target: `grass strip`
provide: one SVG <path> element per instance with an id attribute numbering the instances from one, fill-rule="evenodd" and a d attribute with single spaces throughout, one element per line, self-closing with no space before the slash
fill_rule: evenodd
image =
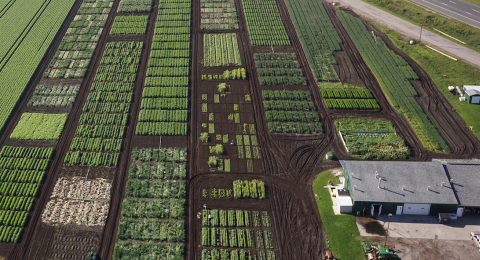
<path id="1" fill-rule="evenodd" d="M 325 231 L 328 246 L 332 251 L 334 255 L 337 259 L 364 260 L 365 258 L 361 245 L 361 241 L 362 239 L 356 225 L 355 216 L 347 214 L 338 215 L 334 215 L 332 208 L 333 204 L 328 191 L 324 186 L 328 185 L 329 181 L 336 183 L 339 183 L 339 179 L 335 177 L 328 171 L 325 171 L 318 174 L 312 185 L 314 195 Z"/>

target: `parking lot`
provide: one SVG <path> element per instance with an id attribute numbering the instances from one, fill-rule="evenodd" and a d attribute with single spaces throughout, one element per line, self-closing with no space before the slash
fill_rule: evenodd
<path id="1" fill-rule="evenodd" d="M 391 219 L 388 235 L 387 245 L 395 245 L 396 252 L 403 260 L 436 259 L 480 259 L 480 253 L 478 248 L 475 243 L 470 239 L 470 231 L 480 231 L 480 217 L 476 216 L 465 216 L 452 221 L 447 225 L 438 223 L 437 217 L 431 216 L 393 215 Z M 362 236 L 371 241 L 377 242 L 383 245 L 385 242 L 385 235 L 388 224 L 388 215 L 381 215 L 377 220 L 359 217 L 357 217 L 357 225 Z"/>

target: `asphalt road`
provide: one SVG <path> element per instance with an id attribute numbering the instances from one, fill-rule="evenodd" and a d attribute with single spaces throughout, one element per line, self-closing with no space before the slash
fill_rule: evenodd
<path id="1" fill-rule="evenodd" d="M 368 4 L 360 0 L 340 0 L 340 6 L 347 7 L 354 11 L 361 16 L 366 17 L 376 22 L 394 30 L 406 36 L 418 40 L 420 33 L 420 27 L 395 16 Z M 427 30 L 423 29 L 422 34 L 422 42 L 448 54 L 464 61 L 480 69 L 480 53 L 467 48 L 457 43 L 451 41 Z"/>
<path id="2" fill-rule="evenodd" d="M 457 20 L 478 28 L 480 28 L 480 6 L 474 4 L 466 1 L 460 0 L 410 0 L 430 9 L 443 14 Z"/>

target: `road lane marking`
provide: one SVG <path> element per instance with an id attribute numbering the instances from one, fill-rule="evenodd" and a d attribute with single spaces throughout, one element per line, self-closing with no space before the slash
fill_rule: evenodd
<path id="1" fill-rule="evenodd" d="M 464 12 L 467 14 L 472 15 L 472 14 L 468 12 Z"/>
<path id="2" fill-rule="evenodd" d="M 455 12 L 440 6 L 432 3 L 428 1 L 424 0 L 422 0 L 422 1 L 437 7 L 447 11 L 455 14 L 459 16 L 463 17 L 467 19 L 475 22 L 479 24 L 480 24 L 480 22 L 478 21 L 465 16 L 457 13 Z"/>
<path id="3" fill-rule="evenodd" d="M 455 2 L 449 1 L 450 3 L 457 4 Z"/>
<path id="4" fill-rule="evenodd" d="M 480 11 L 478 11 L 474 9 L 472 9 L 472 11 L 480 13 Z"/>

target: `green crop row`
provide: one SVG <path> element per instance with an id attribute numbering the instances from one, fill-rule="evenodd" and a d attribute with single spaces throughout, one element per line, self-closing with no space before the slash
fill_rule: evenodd
<path id="1" fill-rule="evenodd" d="M 38 170 L 42 171 L 47 169 L 49 161 L 48 159 L 40 159 L 18 158 L 7 158 L 3 157 L 1 158 L 0 159 L 0 168 L 2 169 L 23 170 Z"/>
<path id="2" fill-rule="evenodd" d="M 53 107 L 51 106 L 59 107 L 63 107 L 72 106 L 75 100 L 76 96 L 42 96 L 34 95 L 28 102 L 29 107 L 30 106 L 44 106 Z"/>
<path id="3" fill-rule="evenodd" d="M 190 34 L 190 27 L 156 27 L 155 30 L 155 35 L 166 35 L 171 34 L 175 35 L 180 34 L 186 34 L 186 35 Z"/>
<path id="4" fill-rule="evenodd" d="M 129 103 L 131 102 L 133 97 L 133 93 L 126 93 L 110 92 L 100 91 L 96 91 L 94 92 L 90 92 L 87 98 L 87 102 L 112 102 L 125 103 Z"/>
<path id="5" fill-rule="evenodd" d="M 167 58 L 150 58 L 148 62 L 148 66 L 151 67 L 188 67 L 191 61 L 187 58 L 177 58 L 173 59 Z"/>
<path id="6" fill-rule="evenodd" d="M 126 129 L 125 126 L 103 125 L 79 125 L 76 130 L 75 133 L 76 136 L 88 137 L 93 138 L 99 137 L 106 138 L 110 137 L 111 138 L 123 138 L 125 134 Z"/>
<path id="7" fill-rule="evenodd" d="M 97 73 L 95 76 L 94 80 L 98 82 L 100 81 L 107 82 L 132 82 L 132 83 L 136 81 L 136 76 L 135 74 L 127 73 Z M 118 59 L 118 62 L 111 62 L 114 64 L 120 64 L 126 61 Z M 113 58 L 111 57 L 106 57 L 109 58 Z M 112 59 L 116 59 L 118 58 L 114 58 Z"/>
<path id="8" fill-rule="evenodd" d="M 265 199 L 266 195 L 265 194 L 265 185 L 263 181 L 260 181 L 255 179 L 251 181 L 245 180 L 235 180 L 233 183 L 234 198 L 244 198 Z"/>
<path id="9" fill-rule="evenodd" d="M 152 50 L 150 54 L 150 58 L 189 58 L 190 56 L 190 50 Z"/>
<path id="10" fill-rule="evenodd" d="M 326 99 L 372 99 L 374 98 L 370 91 L 367 89 L 320 89 L 323 98 Z"/>
<path id="11" fill-rule="evenodd" d="M 183 259 L 184 255 L 184 244 L 182 243 L 175 244 L 165 243 L 159 244 L 155 242 L 151 241 L 139 243 L 138 242 L 132 243 L 132 241 L 124 241 L 118 240 L 115 245 L 115 248 L 113 254 L 113 259 L 120 260 L 129 260 L 137 258 L 141 256 L 151 255 L 157 257 L 157 259 Z"/>
<path id="12" fill-rule="evenodd" d="M 132 218 L 175 218 L 177 219 L 184 218 L 185 214 L 185 199 L 149 199 L 149 200 L 134 198 L 125 198 L 122 204 L 122 216 Z"/>
<path id="13" fill-rule="evenodd" d="M 49 85 L 37 85 L 35 88 L 33 95 L 52 96 L 74 96 L 78 93 L 79 89 L 79 85 L 57 85 L 53 86 Z"/>
<path id="14" fill-rule="evenodd" d="M 185 148 L 171 147 L 173 148 L 160 148 L 162 149 L 143 148 L 139 149 L 135 148 L 132 151 L 132 160 L 134 161 L 138 160 L 144 162 L 150 162 L 151 160 L 155 161 L 168 162 L 187 162 L 187 149 Z"/>
<path id="15" fill-rule="evenodd" d="M 143 98 L 141 104 L 141 109 L 187 109 L 188 107 L 188 99 L 186 98 Z"/>
<path id="16" fill-rule="evenodd" d="M 8 211 L 0 210 L 0 225 L 3 226 L 12 226 L 21 227 L 25 226 L 28 215 L 28 213 L 27 212 L 17 211 Z"/>
<path id="17" fill-rule="evenodd" d="M 166 76 L 170 77 L 181 76 L 189 76 L 189 71 L 190 71 L 189 67 L 151 67 L 147 69 L 147 77 L 150 76 Z"/>
<path id="18" fill-rule="evenodd" d="M 307 83 L 305 78 L 304 77 L 290 76 L 289 77 L 285 76 L 265 76 L 263 77 L 259 77 L 260 84 L 263 85 L 306 85 Z"/>
<path id="19" fill-rule="evenodd" d="M 142 97 L 167 97 L 171 98 L 182 97 L 188 97 L 189 93 L 189 92 L 187 87 L 145 87 L 143 90 Z"/>
<path id="20" fill-rule="evenodd" d="M 266 110 L 316 110 L 315 105 L 313 102 L 309 101 L 303 101 L 283 100 L 264 100 L 263 103 Z"/>
<path id="21" fill-rule="evenodd" d="M 241 66 L 242 64 L 238 44 L 237 37 L 235 33 L 224 33 L 220 34 L 205 34 L 203 39 L 204 43 L 204 54 L 203 65 L 207 67 L 230 66 L 228 65 Z"/>
<path id="22" fill-rule="evenodd" d="M 63 130 L 68 114 L 54 114 L 32 113 L 23 113 L 20 120 L 9 138 L 16 139 L 30 139 L 51 140 L 55 140 L 59 138 Z"/>
<path id="23" fill-rule="evenodd" d="M 266 117 L 268 121 L 284 121 L 282 122 L 291 121 L 297 122 L 299 121 L 308 122 L 312 122 L 319 121 L 320 119 L 319 115 L 315 112 L 303 111 L 287 111 L 275 110 L 273 111 L 266 111 Z"/>
<path id="24" fill-rule="evenodd" d="M 332 52 L 341 50 L 340 45 L 342 42 L 321 1 L 313 0 L 285 0 L 286 4 L 306 55 L 309 63 L 313 71 L 315 76 L 318 81 L 339 81 L 333 66 L 336 62 Z"/>
<path id="25" fill-rule="evenodd" d="M 98 67 L 97 71 L 96 72 L 97 74 L 108 73 L 134 73 L 138 72 L 138 64 L 118 64 L 120 65 L 102 66 Z"/>
<path id="26" fill-rule="evenodd" d="M 20 183 L 4 182 L 0 182 L 0 195 L 13 196 L 19 196 L 32 197 L 36 196 L 39 189 L 40 184 L 26 183 Z"/>
<path id="27" fill-rule="evenodd" d="M 297 60 L 297 56 L 296 53 L 292 52 L 283 53 L 277 52 L 271 52 L 269 53 L 256 53 L 254 54 L 254 58 L 256 61 L 261 60 L 267 60 L 265 61 L 273 60 L 278 62 L 273 64 L 283 64 L 279 61 L 284 62 L 290 60 Z M 266 66 L 269 67 L 283 67 L 281 66 Z M 296 61 L 295 64 L 296 64 L 300 65 Z M 268 64 L 272 64 L 273 63 L 266 63 Z"/>
<path id="28" fill-rule="evenodd" d="M 175 35 L 172 34 L 168 35 L 154 35 L 152 45 L 153 43 L 154 42 L 190 42 L 190 35 L 188 34 L 183 34 Z"/>
<path id="29" fill-rule="evenodd" d="M 252 259 L 267 260 L 265 256 L 265 251 L 258 251 L 258 259 L 255 253 L 251 253 L 250 250 L 238 249 L 233 250 L 223 249 L 212 249 L 202 249 L 202 260 L 250 260 Z M 275 255 L 274 251 L 268 251 L 268 260 L 276 260 L 275 259 Z"/>
<path id="30" fill-rule="evenodd" d="M 23 197 L 18 197 L 0 196 L 0 210 L 24 211 L 30 211 L 32 207 L 33 203 L 33 198 Z"/>
<path id="31" fill-rule="evenodd" d="M 153 110 L 141 109 L 139 115 L 139 121 L 144 122 L 185 122 L 187 121 L 188 111 L 186 110 Z"/>
<path id="32" fill-rule="evenodd" d="M 259 68 L 257 69 L 259 76 L 303 76 L 303 73 L 301 69 L 293 68 L 294 69 L 276 68 Z"/>
<path id="33" fill-rule="evenodd" d="M 79 122 L 81 124 L 90 124 L 97 125 L 101 124 L 108 125 L 127 125 L 128 115 L 128 114 L 104 114 L 82 113 Z"/>
<path id="34" fill-rule="evenodd" d="M 169 242 L 183 242 L 185 239 L 185 229 L 183 221 L 173 220 L 147 219 L 141 219 L 137 220 L 133 219 L 121 218 L 118 228 L 117 234 L 117 238 L 122 240 L 129 239 L 144 241 Z"/>
<path id="35" fill-rule="evenodd" d="M 136 130 L 137 135 L 159 135 L 182 136 L 187 136 L 187 123 L 182 123 L 170 122 L 172 123 L 164 122 L 138 122 Z"/>
<path id="36" fill-rule="evenodd" d="M 188 20 L 164 20 L 160 21 L 157 21 L 155 25 L 155 28 L 168 27 L 172 28 L 177 27 L 190 27 L 190 21 Z"/>
<path id="37" fill-rule="evenodd" d="M 294 60 L 259 60 L 255 61 L 256 67 L 259 68 L 300 68 L 300 65 L 296 59 Z"/>
<path id="38" fill-rule="evenodd" d="M 186 179 L 186 164 L 182 163 L 154 162 L 156 163 L 146 162 L 142 163 L 140 162 L 135 164 L 131 164 L 129 170 L 129 178 L 144 179 Z"/>
<path id="39" fill-rule="evenodd" d="M 108 82 L 94 82 L 91 87 L 91 91 L 101 91 L 120 92 L 132 92 L 134 88 L 134 84 L 132 83 L 128 83 Z"/>
<path id="40" fill-rule="evenodd" d="M 130 197 L 147 198 L 185 198 L 186 194 L 185 188 L 186 186 L 185 182 L 180 181 L 174 182 L 151 181 L 147 180 L 128 180 L 126 184 L 125 192 L 126 196 Z"/>
<path id="41" fill-rule="evenodd" d="M 128 103 L 106 103 L 90 102 L 86 102 L 83 108 L 83 112 L 90 113 L 129 113 L 130 109 L 130 104 Z"/>
<path id="42" fill-rule="evenodd" d="M 295 122 L 268 122 L 268 127 L 271 132 L 278 133 L 300 133 L 304 134 L 317 133 L 322 133 L 323 131 L 323 127 L 322 129 L 321 123 L 317 122 L 313 123 Z"/>
<path id="43" fill-rule="evenodd" d="M 135 13 L 150 12 L 152 8 L 152 5 L 153 1 L 151 0 L 121 0 L 118 7 L 117 12 L 122 13 Z M 118 16 L 117 16 L 115 20 L 117 20 Z"/>
<path id="44" fill-rule="evenodd" d="M 430 151 L 449 153 L 450 149 L 435 127 L 428 118 L 424 111 L 415 98 L 418 94 L 408 79 L 413 79 L 413 75 L 400 67 L 410 67 L 406 61 L 387 47 L 381 38 L 374 39 L 362 21 L 342 11 L 338 11 L 337 13 L 358 49 L 375 76 L 387 98 L 394 108 L 405 116 L 425 148 Z"/>
<path id="45" fill-rule="evenodd" d="M 5 226 L 0 226 L 0 242 L 12 243 L 18 243 L 20 238 L 20 235 L 22 231 L 22 228 L 17 227 Z"/>
<path id="46" fill-rule="evenodd" d="M 150 86 L 154 87 L 156 86 L 175 87 L 186 87 L 189 85 L 189 81 L 188 77 L 147 77 L 145 82 L 145 86 L 150 87 Z"/>
<path id="47" fill-rule="evenodd" d="M 256 239 L 257 248 L 264 248 L 273 249 L 272 236 L 271 231 L 267 230 L 263 231 L 263 232 L 259 230 L 255 231 L 251 229 L 235 229 L 217 228 L 213 228 L 203 227 L 202 230 L 202 246 L 209 247 L 219 247 L 217 246 L 236 248 L 234 247 L 243 248 L 255 248 L 255 241 Z M 253 235 L 256 233 L 256 236 Z"/>
<path id="48" fill-rule="evenodd" d="M 132 35 L 136 35 L 145 34 L 146 32 L 146 23 L 123 23 L 121 24 L 126 24 L 130 26 L 131 27 L 119 27 L 121 25 L 117 25 L 118 27 L 114 27 L 112 26 L 110 33 L 110 34 L 115 35 L 119 35 L 117 34 L 123 35 L 127 35 L 125 34 Z M 137 27 L 131 28 L 135 25 L 138 26 L 142 28 L 135 28 Z M 140 26 L 145 26 L 143 27 Z"/>
<path id="49" fill-rule="evenodd" d="M 81 165 L 102 166 L 116 166 L 118 163 L 119 153 L 92 152 L 68 151 L 64 160 L 65 164 L 69 166 L 76 165 Z"/>
<path id="50" fill-rule="evenodd" d="M 152 50 L 186 50 L 190 49 L 190 43 L 188 42 L 153 42 L 152 45 Z"/>
<path id="51" fill-rule="evenodd" d="M 308 91 L 301 91 L 293 90 L 295 91 L 284 90 L 278 91 L 280 90 L 271 91 L 273 90 L 262 90 L 262 93 L 263 99 L 268 100 L 306 100 L 311 99 L 311 93 Z"/>
<path id="52" fill-rule="evenodd" d="M 287 46 L 291 45 L 290 40 L 283 23 L 275 0 L 242 0 L 246 22 L 252 45 L 267 46 Z"/>
<path id="53" fill-rule="evenodd" d="M 0 181 L 5 182 L 15 182 L 34 183 L 38 183 L 42 182 L 45 172 L 43 171 L 30 171 L 28 170 L 24 171 L 18 170 L 14 170 L 0 169 Z"/>
<path id="54" fill-rule="evenodd" d="M 324 99 L 325 104 L 327 108 L 332 109 L 380 109 L 380 107 L 376 101 L 375 99 Z"/>
<path id="55" fill-rule="evenodd" d="M 122 145 L 122 139 L 110 139 L 94 138 L 90 138 L 74 137 L 71 144 L 69 149 L 73 151 L 97 151 L 95 152 L 109 151 L 120 152 Z"/>
<path id="56" fill-rule="evenodd" d="M 4 146 L 1 151 L 0 153 L 0 157 L 6 157 L 27 158 L 48 159 L 50 159 L 53 153 L 53 148 L 38 148 L 36 147 L 32 148 L 20 147 Z"/>

